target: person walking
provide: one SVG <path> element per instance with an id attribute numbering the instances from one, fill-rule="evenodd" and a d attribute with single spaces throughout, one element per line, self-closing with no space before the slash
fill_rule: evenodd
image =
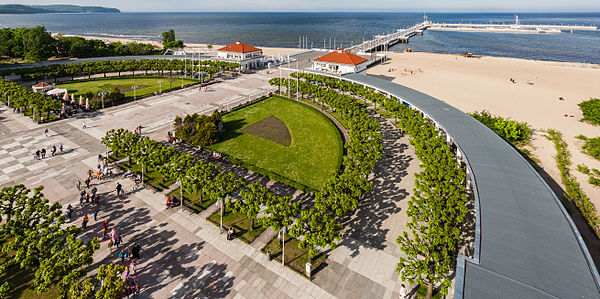
<path id="1" fill-rule="evenodd" d="M 62 154 L 63 152 L 63 145 L 61 142 L 59 145 L 59 149 Z"/>
<path id="2" fill-rule="evenodd" d="M 89 189 L 90 187 L 90 179 L 89 177 L 84 181 L 86 185 L 86 189 Z"/>
<path id="3" fill-rule="evenodd" d="M 103 229 L 106 231 L 108 227 L 108 221 L 106 218 L 105 221 L 103 223 Z"/>
<path id="4" fill-rule="evenodd" d="M 86 129 L 87 127 L 85 120 L 82 125 L 82 129 Z"/>
<path id="5" fill-rule="evenodd" d="M 42 159 L 44 159 L 46 154 L 46 152 L 45 148 L 42 148 L 41 153 Z"/>
<path id="6" fill-rule="evenodd" d="M 89 221 L 88 218 L 88 214 L 85 214 L 82 220 L 82 228 L 85 229 L 86 229 L 88 221 Z"/>
<path id="7" fill-rule="evenodd" d="M 80 195 L 80 207 L 83 207 L 83 203 L 85 198 L 84 195 Z"/>
<path id="8" fill-rule="evenodd" d="M 120 196 L 122 190 L 122 186 L 118 181 L 116 188 L 117 197 L 121 197 Z"/>
<path id="9" fill-rule="evenodd" d="M 35 154 L 38 160 L 39 158 L 40 160 L 41 152 L 38 148 L 36 151 L 36 154 Z"/>
<path id="10" fill-rule="evenodd" d="M 76 188 L 77 186 L 78 191 L 81 191 L 81 183 L 79 179 L 78 179 L 76 183 Z"/>
<path id="11" fill-rule="evenodd" d="M 132 247 L 132 257 L 136 260 L 138 260 L 140 257 L 140 247 L 135 241 Z"/>
<path id="12" fill-rule="evenodd" d="M 44 133 L 43 132 L 44 137 L 48 137 L 49 135 L 49 129 L 47 128 L 45 128 Z"/>
<path id="13" fill-rule="evenodd" d="M 69 219 L 70 221 L 72 217 L 72 215 L 73 209 L 71 205 L 69 204 L 67 208 L 67 215 Z"/>
<path id="14" fill-rule="evenodd" d="M 119 256 L 121 259 L 121 263 L 124 264 L 125 254 L 124 250 L 123 249 L 119 252 Z M 118 243 L 117 246 L 118 248 Z"/>
<path id="15" fill-rule="evenodd" d="M 98 211 L 95 207 L 93 210 L 94 221 L 96 222 L 97 220 Z"/>
<path id="16" fill-rule="evenodd" d="M 118 248 L 122 241 L 122 239 L 120 235 L 118 234 L 116 234 L 115 239 L 115 243 L 117 247 Z"/>
<path id="17" fill-rule="evenodd" d="M 55 145 L 54 144 L 51 151 L 51 155 L 54 156 L 55 156 L 57 149 Z"/>
<path id="18" fill-rule="evenodd" d="M 97 192 L 97 187 L 95 186 L 91 189 L 92 195 L 93 196 L 95 196 Z"/>
<path id="19" fill-rule="evenodd" d="M 114 240 L 110 239 L 108 245 L 110 253 L 111 252 L 112 252 L 113 241 Z"/>

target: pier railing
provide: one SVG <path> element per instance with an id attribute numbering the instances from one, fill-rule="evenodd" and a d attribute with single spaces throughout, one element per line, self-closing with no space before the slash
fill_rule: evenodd
<path id="1" fill-rule="evenodd" d="M 354 53 L 361 52 L 367 52 L 372 51 L 376 49 L 381 49 L 386 48 L 394 44 L 401 42 L 405 42 L 411 37 L 415 35 L 420 34 L 430 26 L 431 26 L 432 22 L 428 21 L 424 21 L 409 28 L 404 29 L 400 29 L 393 33 L 385 35 L 377 35 L 374 39 L 366 41 L 360 44 L 358 44 L 346 49 L 346 51 Z"/>

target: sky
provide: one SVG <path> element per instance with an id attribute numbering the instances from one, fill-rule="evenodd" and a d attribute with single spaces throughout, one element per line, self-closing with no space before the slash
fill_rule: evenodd
<path id="1" fill-rule="evenodd" d="M 10 1 L 0 0 L 0 4 L 69 4 L 114 7 L 126 12 L 194 12 L 231 11 L 235 12 L 246 11 L 253 11 L 264 12 L 275 11 L 296 12 L 325 11 L 329 12 L 333 11 L 346 12 L 356 11 L 365 12 L 600 12 L 600 0 L 572 0 L 568 1 L 558 0 L 442 0 L 422 0 L 418 1 L 398 0 L 380 0 L 376 1 L 352 0 L 257 0 L 250 1 L 244 0 L 127 0 L 26 0 Z"/>

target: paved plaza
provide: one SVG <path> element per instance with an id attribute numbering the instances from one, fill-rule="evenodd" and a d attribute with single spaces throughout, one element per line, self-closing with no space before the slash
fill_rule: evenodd
<path id="1" fill-rule="evenodd" d="M 256 298 L 397 298 L 401 280 L 395 270 L 401 253 L 395 239 L 400 235 L 406 221 L 405 209 L 414 185 L 413 173 L 418 171 L 418 161 L 412 148 L 407 146 L 408 138 L 400 134 L 396 128 L 381 118 L 385 149 L 383 158 L 377 163 L 372 179 L 374 190 L 364 198 L 358 211 L 345 222 L 342 241 L 336 249 L 328 252 L 327 264 L 310 280 L 267 258 L 260 250 L 276 233 L 269 229 L 252 243 L 247 244 L 239 240 L 228 241 L 216 226 L 205 220 L 217 207 L 209 208 L 201 213 L 192 215 L 178 208 L 166 209 L 164 193 L 154 193 L 149 189 L 132 191 L 133 182 L 127 179 L 92 180 L 92 186 L 97 186 L 100 196 L 98 221 L 91 220 L 82 237 L 86 239 L 101 236 L 102 223 L 106 218 L 122 237 L 126 246 L 136 241 L 141 247 L 141 256 L 137 276 L 140 284 L 142 298 L 197 298 L 201 297 Z M 190 88 L 144 99 L 84 116 L 63 120 L 46 125 L 36 125 L 28 118 L 15 114 L 4 106 L 0 106 L 0 187 L 23 183 L 29 188 L 44 185 L 44 194 L 51 201 L 75 207 L 72 223 L 80 227 L 82 214 L 91 213 L 92 204 L 80 206 L 75 181 L 82 180 L 88 169 L 95 169 L 98 155 L 107 150 L 99 141 L 109 129 L 123 128 L 132 130 L 140 124 L 144 127 L 143 134 L 157 140 L 164 140 L 174 117 L 194 113 L 211 113 L 216 109 L 223 110 L 268 93 L 268 79 L 279 75 L 278 71 L 261 71 L 210 86 L 207 91 Z M 93 270 L 110 261 L 120 262 L 114 247 L 111 253 L 106 240 L 94 256 Z M 114 189 L 118 180 L 122 183 L 127 194 L 123 199 L 116 199 Z M 47 148 L 46 159 L 35 160 L 33 154 L 40 148 Z M 62 143 L 65 150 L 52 156 L 49 148 Z M 50 129 L 49 137 L 42 136 L 45 128 Z"/>

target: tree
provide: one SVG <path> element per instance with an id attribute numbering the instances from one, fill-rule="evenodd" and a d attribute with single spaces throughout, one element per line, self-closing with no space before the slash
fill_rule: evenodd
<path id="1" fill-rule="evenodd" d="M 42 194 L 42 186 L 35 188 L 33 194 L 21 184 L 11 187 L 4 187 L 0 193 L 0 198 L 2 202 L 4 222 L 0 227 L 0 234 L 7 240 L 2 246 L 2 252 L 11 254 L 0 268 L 0 277 L 5 276 L 8 265 L 17 265 L 21 268 L 35 273 L 33 287 L 39 294 L 47 291 L 50 286 L 58 283 L 60 295 L 65 296 L 71 284 L 83 278 L 86 274 L 86 268 L 91 264 L 94 251 L 99 247 L 98 239 L 94 239 L 85 243 L 76 239 L 82 230 L 74 226 L 64 227 L 65 221 L 61 211 L 61 206 L 57 203 L 50 205 L 48 200 Z"/>
<path id="2" fill-rule="evenodd" d="M 163 45 L 165 45 L 172 42 L 175 42 L 176 38 L 175 33 L 173 29 L 169 29 L 168 31 L 162 33 L 162 41 Z"/>
<path id="3" fill-rule="evenodd" d="M 302 211 L 300 216 L 292 226 L 290 230 L 290 235 L 300 240 L 298 245 L 300 249 L 309 248 L 309 262 L 317 255 L 316 247 L 328 247 L 334 249 L 336 246 L 336 241 L 341 239 L 341 235 L 339 231 L 342 227 L 335 219 L 334 213 L 323 213 L 311 207 L 310 209 Z"/>
<path id="4" fill-rule="evenodd" d="M 25 58 L 36 61 L 41 61 L 45 60 L 54 55 L 55 51 L 55 41 L 50 34 L 43 26 L 37 26 L 26 31 L 23 37 L 23 47 L 25 54 Z"/>
<path id="5" fill-rule="evenodd" d="M 215 178 L 214 182 L 206 186 L 204 190 L 204 195 L 208 197 L 211 200 L 220 200 L 221 214 L 221 224 L 220 226 L 222 230 L 222 217 L 225 211 L 225 200 L 228 196 L 232 194 L 244 185 L 244 180 L 231 172 L 220 172 Z"/>
<path id="6" fill-rule="evenodd" d="M 70 294 L 71 298 L 80 298 L 82 299 L 95 297 L 96 298 L 117 298 L 121 293 L 125 286 L 123 281 L 121 278 L 122 273 L 125 271 L 125 267 L 118 264 L 113 263 L 106 265 L 101 265 L 96 276 L 86 279 L 80 283 L 75 283 L 71 285 Z"/>
<path id="7" fill-rule="evenodd" d="M 258 181 L 254 183 L 249 185 L 245 188 L 240 191 L 240 194 L 242 198 L 237 200 L 234 204 L 235 209 L 237 212 L 245 214 L 250 220 L 250 230 L 252 231 L 254 227 L 254 223 L 256 218 L 260 212 L 261 206 L 266 200 L 269 193 L 268 188 L 262 186 Z"/>

